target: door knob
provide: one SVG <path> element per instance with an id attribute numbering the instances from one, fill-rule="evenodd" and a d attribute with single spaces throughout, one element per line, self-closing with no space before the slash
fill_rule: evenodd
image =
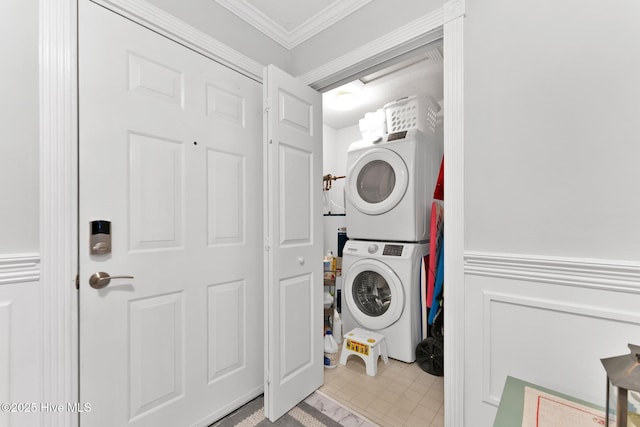
<path id="1" fill-rule="evenodd" d="M 97 272 L 90 276 L 89 281 L 90 286 L 95 289 L 102 289 L 110 284 L 111 279 L 133 279 L 133 276 L 111 276 L 105 272 Z"/>
<path id="2" fill-rule="evenodd" d="M 297 258 L 297 260 L 300 265 L 304 265 L 305 261 L 305 258 L 301 256 Z"/>

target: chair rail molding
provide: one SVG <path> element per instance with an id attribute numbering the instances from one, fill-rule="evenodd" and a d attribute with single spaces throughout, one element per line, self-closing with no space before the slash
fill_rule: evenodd
<path id="1" fill-rule="evenodd" d="M 27 254 L 6 254 L 0 255 L 0 285 L 11 284 L 26 282 L 32 282 L 40 280 L 40 255 L 36 253 L 29 253 Z"/>
<path id="2" fill-rule="evenodd" d="M 472 275 L 494 277 L 579 287 L 640 294 L 640 263 L 617 260 L 610 260 L 532 255 L 525 255 L 469 251 L 465 253 L 465 274 Z"/>

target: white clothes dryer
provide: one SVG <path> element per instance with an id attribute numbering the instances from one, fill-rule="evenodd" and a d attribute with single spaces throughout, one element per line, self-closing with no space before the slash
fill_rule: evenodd
<path id="1" fill-rule="evenodd" d="M 389 357 L 409 363 L 415 361 L 415 350 L 421 338 L 420 272 L 422 259 L 428 252 L 428 244 L 367 241 L 348 240 L 343 250 L 343 287 L 342 316 L 343 330 L 345 334 L 355 328 L 362 328 L 383 334 L 386 338 Z"/>
<path id="2" fill-rule="evenodd" d="M 422 132 L 418 128 L 389 134 L 379 142 L 360 141 L 350 145 L 347 155 L 347 176 L 345 185 L 346 201 L 346 217 L 347 233 L 350 239 L 414 242 L 428 241 L 429 237 L 429 226 L 431 203 L 443 152 L 443 142 L 440 133 Z"/>

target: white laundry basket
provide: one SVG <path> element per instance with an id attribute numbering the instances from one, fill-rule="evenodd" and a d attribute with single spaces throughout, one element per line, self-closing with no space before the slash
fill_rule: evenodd
<path id="1" fill-rule="evenodd" d="M 425 96 L 419 96 L 413 95 L 384 105 L 383 109 L 385 112 L 387 129 L 389 134 L 402 131 L 416 128 L 424 132 L 435 132 L 437 120 L 437 114 L 440 109 L 439 105 L 432 98 Z"/>

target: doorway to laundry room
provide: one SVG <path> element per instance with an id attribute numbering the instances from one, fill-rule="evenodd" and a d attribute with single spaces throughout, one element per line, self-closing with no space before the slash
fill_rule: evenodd
<path id="1" fill-rule="evenodd" d="M 320 392 L 356 413 L 382 426 L 444 426 L 444 377 L 426 370 L 420 358 L 416 361 L 416 343 L 423 344 L 428 335 L 433 340 L 432 325 L 437 324 L 436 338 L 442 339 L 443 329 L 439 325 L 445 315 L 435 306 L 429 320 L 427 307 L 441 295 L 427 297 L 429 266 L 434 274 L 437 267 L 437 252 L 431 242 L 432 203 L 442 160 L 443 138 L 443 48 L 440 40 L 402 57 L 356 76 L 349 82 L 323 93 L 323 175 L 324 251 L 327 259 L 335 259 L 325 276 L 325 313 L 325 329 L 330 329 L 338 344 L 339 354 L 348 346 L 339 338 L 357 328 L 372 333 L 382 332 L 389 357 L 387 365 L 380 356 L 372 373 L 370 358 L 349 350 L 349 356 L 336 357 L 325 370 L 325 382 Z M 411 109 L 420 121 L 394 128 L 388 112 Z M 397 165 L 383 153 L 385 144 L 395 139 L 400 160 Z M 393 204 L 377 213 L 372 205 L 394 197 L 410 205 Z M 361 209 L 352 202 L 357 197 L 373 199 Z M 373 151 L 375 157 L 363 168 L 361 158 Z M 433 348 L 431 340 L 427 351 L 441 356 L 442 347 Z M 443 216 L 440 199 L 434 217 Z M 414 180 L 417 175 L 421 184 L 416 188 Z M 419 355 L 426 356 L 424 345 Z M 437 237 L 441 225 L 434 228 Z M 359 306 L 354 317 L 353 306 Z M 335 407 L 327 411 L 343 411 Z M 411 133 L 420 128 L 417 135 Z"/>

